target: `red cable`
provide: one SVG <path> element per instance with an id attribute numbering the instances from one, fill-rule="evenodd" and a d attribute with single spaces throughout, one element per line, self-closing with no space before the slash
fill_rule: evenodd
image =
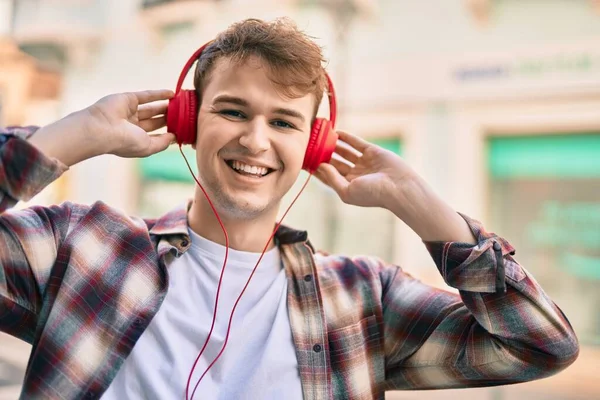
<path id="1" fill-rule="evenodd" d="M 267 249 L 269 244 L 273 237 L 276 233 L 283 220 L 293 205 L 305 188 L 309 181 L 312 175 L 309 175 L 306 181 L 303 186 L 290 205 L 275 228 L 263 250 L 242 291 L 238 297 L 231 312 L 228 325 L 227 332 L 224 343 L 221 350 L 214 360 L 207 368 L 202 375 L 198 381 L 192 393 L 192 398 L 189 400 L 192 400 L 195 392 L 198 386 L 203 378 L 211 367 L 213 366 L 223 353 L 228 341 L 228 339 L 230 332 L 232 320 L 237 306 L 240 300 L 251 280 L 263 256 Z"/>
<path id="2" fill-rule="evenodd" d="M 218 214 L 211 200 L 203 187 L 196 178 L 182 149 L 181 144 L 179 144 L 179 149 L 193 178 L 201 189 L 208 201 L 225 235 L 226 249 L 224 260 L 216 294 L 213 316 L 210 330 L 205 342 L 200 352 L 195 360 L 187 380 L 186 389 L 186 400 L 188 399 L 190 382 L 196 366 L 208 343 L 215 325 L 220 289 L 228 256 L 229 244 L 229 240 L 228 235 L 223 223 Z"/>
<path id="3" fill-rule="evenodd" d="M 187 380 L 186 389 L 186 400 L 188 400 L 189 390 L 189 386 L 194 370 L 210 339 L 215 324 L 220 290 L 228 255 L 229 245 L 228 235 L 226 229 L 206 191 L 199 182 L 193 172 L 183 152 L 180 143 L 179 148 L 188 168 L 194 179 L 202 191 L 209 203 L 225 235 L 226 247 L 226 251 L 223 265 L 217 289 L 211 327 L 209 333 L 203 346 L 194 363 Z M 226 336 L 221 350 L 212 362 L 206 369 L 197 382 L 189 400 L 192 400 L 199 384 L 209 370 L 217 361 L 223 353 L 228 342 L 233 317 L 237 306 L 241 298 L 249 284 L 272 239 L 286 216 L 307 185 L 313 174 L 309 174 L 308 178 L 285 212 L 273 231 L 264 248 L 243 289 L 237 299 L 232 309 L 229 320 Z"/>

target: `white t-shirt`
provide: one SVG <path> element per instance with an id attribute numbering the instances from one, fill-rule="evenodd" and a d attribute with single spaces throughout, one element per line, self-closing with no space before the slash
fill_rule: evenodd
<path id="1" fill-rule="evenodd" d="M 192 242 L 190 249 L 168 267 L 169 277 L 168 292 L 161 307 L 138 341 L 101 400 L 185 399 L 185 386 L 192 366 L 209 332 L 213 314 L 216 291 L 225 253 L 225 247 L 205 239 L 190 231 Z M 193 399 L 251 399 L 302 400 L 302 392 L 298 365 L 291 330 L 287 306 L 287 283 L 278 248 L 266 252 L 238 305 L 233 319 L 230 336 L 225 351 L 199 384 Z M 209 342 L 195 369 L 190 385 L 190 396 L 197 381 L 219 352 L 224 342 L 231 310 L 258 259 L 260 254 L 230 250 L 221 289 L 215 326 Z"/>

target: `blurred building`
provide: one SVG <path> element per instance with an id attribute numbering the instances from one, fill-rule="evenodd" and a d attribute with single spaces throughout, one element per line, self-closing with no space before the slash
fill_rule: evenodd
<path id="1" fill-rule="evenodd" d="M 600 361 L 600 121 L 600 2 L 592 0 L 465 0 L 461 1 L 357 0 L 25 0 L 14 2 L 0 0 L 0 20 L 8 23 L 0 49 L 18 55 L 0 61 L 0 104 L 18 104 L 2 107 L 3 122 L 42 124 L 88 105 L 107 94 L 122 91 L 174 87 L 183 64 L 196 49 L 234 21 L 250 17 L 269 19 L 288 15 L 324 47 L 340 102 L 340 127 L 400 154 L 456 209 L 483 221 L 489 229 L 507 238 L 517 249 L 516 258 L 531 272 L 569 317 L 583 344 L 580 359 L 564 373 L 542 381 L 493 389 L 388 394 L 389 399 L 485 398 L 584 399 L 600 398 L 600 385 L 593 374 Z M 320 184 L 313 181 L 285 220 L 290 225 L 308 230 L 314 244 L 331 252 L 370 253 L 396 263 L 432 285 L 444 286 L 419 238 L 387 211 L 345 206 Z M 103 200 L 130 213 L 155 216 L 190 197 L 195 187 L 176 148 L 144 160 L 127 160 L 106 156 L 86 161 L 68 172 L 51 196 L 42 194 L 40 202 L 68 199 L 86 203 Z M 54 90 L 45 91 L 43 107 L 30 87 L 53 81 Z M 303 175 L 284 205 L 289 203 L 307 176 Z M 30 83 L 12 89 L 23 78 Z"/>

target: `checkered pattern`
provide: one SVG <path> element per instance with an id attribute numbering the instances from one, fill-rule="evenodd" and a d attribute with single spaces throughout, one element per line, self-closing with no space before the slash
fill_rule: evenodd
<path id="1" fill-rule="evenodd" d="M 513 257 L 515 251 L 507 241 L 484 229 L 481 223 L 462 214 L 478 240 L 478 244 L 424 242 L 446 283 L 459 290 L 459 295 L 430 287 L 416 280 L 400 268 L 371 257 L 352 258 L 314 253 L 305 233 L 282 227 L 276 236 L 289 281 L 288 307 L 305 399 L 384 399 L 385 390 L 454 388 L 506 384 L 546 377 L 563 369 L 575 360 L 579 349 L 577 339 L 565 316 Z M 131 218 L 101 202 L 86 206 L 69 203 L 50 207 L 12 208 L 18 199 L 30 198 L 65 171 L 66 167 L 44 156 L 21 138 L 9 138 L 6 133 L 25 138 L 34 128 L 0 132 L 6 140 L 0 151 L 0 329 L 34 345 L 23 387 L 22 399 L 75 399 L 100 397 L 161 305 L 166 293 L 169 264 L 188 249 L 186 207 L 181 207 L 155 221 Z"/>

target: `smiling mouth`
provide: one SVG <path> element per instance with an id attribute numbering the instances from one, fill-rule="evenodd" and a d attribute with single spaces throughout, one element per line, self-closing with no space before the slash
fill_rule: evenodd
<path id="1" fill-rule="evenodd" d="M 262 167 L 252 166 L 243 163 L 239 161 L 233 160 L 225 160 L 225 163 L 235 172 L 241 175 L 250 177 L 261 178 L 266 176 L 270 174 L 275 171 L 274 169 Z"/>

